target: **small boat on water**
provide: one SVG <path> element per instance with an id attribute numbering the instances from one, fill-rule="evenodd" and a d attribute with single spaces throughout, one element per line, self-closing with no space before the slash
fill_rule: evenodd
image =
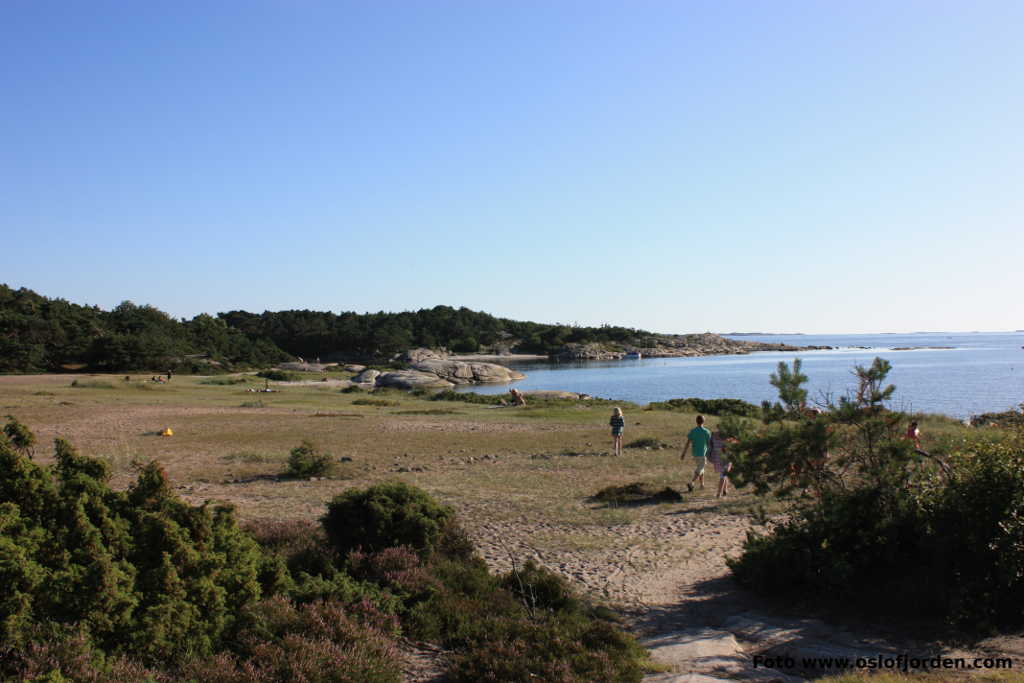
<path id="1" fill-rule="evenodd" d="M 639 360 L 643 357 L 641 352 L 629 352 L 625 354 L 624 359 L 635 360 Z"/>

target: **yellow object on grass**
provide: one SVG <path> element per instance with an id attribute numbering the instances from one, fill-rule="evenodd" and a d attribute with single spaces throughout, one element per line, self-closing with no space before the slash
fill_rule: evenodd
<path id="1" fill-rule="evenodd" d="M 173 430 L 169 427 L 165 428 L 161 433 L 161 437 L 162 436 L 168 437 L 173 435 Z"/>

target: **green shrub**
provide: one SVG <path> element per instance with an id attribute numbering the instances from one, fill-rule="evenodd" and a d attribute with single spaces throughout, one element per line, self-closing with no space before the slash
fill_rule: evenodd
<path id="1" fill-rule="evenodd" d="M 677 398 L 662 402 L 653 402 L 647 405 L 647 410 L 669 410 L 690 412 L 713 416 L 721 416 L 732 415 L 742 417 L 760 417 L 761 409 L 753 404 L 737 399 L 726 398 L 714 399 L 686 398 Z"/>
<path id="2" fill-rule="evenodd" d="M 322 523 L 333 546 L 341 555 L 356 549 L 372 552 L 395 546 L 409 546 L 419 553 L 428 554 L 439 545 L 447 528 L 453 523 L 454 514 L 451 508 L 437 503 L 424 491 L 401 482 L 386 482 L 363 490 L 349 490 L 336 497 L 330 502 Z"/>
<path id="3" fill-rule="evenodd" d="M 0 444 L 0 581 L 5 597 L 0 603 L 0 640 L 26 657 L 35 642 L 48 642 L 60 636 L 52 630 L 56 624 L 82 625 L 93 648 L 103 652 L 123 652 L 148 665 L 208 654 L 220 646 L 230 630 L 238 609 L 260 597 L 259 573 L 262 559 L 257 545 L 239 530 L 229 507 L 191 507 L 175 497 L 162 470 L 155 463 L 144 468 L 128 492 L 115 492 L 107 486 L 108 467 L 103 461 L 80 456 L 66 441 L 56 440 L 54 466 L 39 467 L 4 442 Z"/>
<path id="4" fill-rule="evenodd" d="M 289 372 L 282 370 L 273 369 L 269 370 L 260 371 L 257 375 L 262 378 L 273 381 L 288 382 L 299 381 L 303 379 L 302 375 L 295 373 Z"/>
<path id="5" fill-rule="evenodd" d="M 636 439 L 625 445 L 626 448 L 631 448 L 635 449 L 642 448 L 649 448 L 658 449 L 667 448 L 670 446 L 662 442 L 656 438 L 650 437 L 641 437 L 643 438 Z"/>
<path id="6" fill-rule="evenodd" d="M 452 401 L 476 404 L 491 405 L 499 405 L 509 402 L 503 394 L 481 394 L 470 392 L 456 392 L 450 389 L 446 389 L 438 392 L 429 397 L 431 401 Z"/>
<path id="7" fill-rule="evenodd" d="M 333 468 L 332 457 L 328 454 L 321 452 L 314 444 L 307 440 L 303 440 L 300 445 L 291 450 L 288 460 L 287 476 L 299 478 L 321 476 L 328 474 Z"/>
<path id="8" fill-rule="evenodd" d="M 366 391 L 358 385 L 353 384 L 340 390 L 340 393 L 348 394 L 355 393 L 363 393 Z"/>
<path id="9" fill-rule="evenodd" d="M 8 421 L 3 430 L 3 434 L 9 441 L 12 447 L 20 452 L 25 454 L 31 459 L 34 453 L 35 437 L 28 427 L 21 423 L 12 415 L 6 415 Z"/>
<path id="10" fill-rule="evenodd" d="M 760 592 L 797 598 L 877 615 L 918 615 L 940 619 L 963 631 L 978 634 L 1024 626 L 1024 434 L 994 431 L 944 443 L 948 458 L 918 452 L 902 434 L 908 418 L 879 405 L 892 393 L 892 386 L 883 388 L 887 366 L 877 363 L 868 369 L 858 368 L 863 385 L 857 399 L 845 399 L 825 414 L 765 425 L 730 448 L 736 481 L 754 483 L 760 493 L 772 489 L 778 496 L 805 490 L 786 521 L 765 535 L 749 533 L 741 557 L 728 562 L 738 582 Z"/>
<path id="11" fill-rule="evenodd" d="M 366 398 L 360 398 L 352 401 L 352 405 L 361 405 L 379 407 L 394 407 L 402 404 L 398 401 L 388 399 Z"/>
<path id="12" fill-rule="evenodd" d="M 606 487 L 593 496 L 593 500 L 611 505 L 639 505 L 656 503 L 679 502 L 683 500 L 682 494 L 674 489 L 667 487 L 660 489 L 653 485 L 641 482 L 635 482 L 630 484 Z"/>
<path id="13" fill-rule="evenodd" d="M 249 380 L 245 377 L 207 377 L 199 381 L 199 384 L 203 385 L 226 386 L 230 386 L 247 383 Z"/>
<path id="14" fill-rule="evenodd" d="M 581 603 L 564 578 L 537 564 L 531 558 L 520 568 L 514 569 L 501 577 L 500 584 L 503 588 L 511 592 L 532 614 L 537 610 L 568 612 L 575 613 L 581 611 Z"/>
<path id="15" fill-rule="evenodd" d="M 97 380 L 82 380 L 76 379 L 71 382 L 70 386 L 76 388 L 110 389 L 116 388 L 111 383 Z"/>

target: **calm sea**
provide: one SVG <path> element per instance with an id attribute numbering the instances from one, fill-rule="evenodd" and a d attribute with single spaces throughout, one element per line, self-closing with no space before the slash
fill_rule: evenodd
<path id="1" fill-rule="evenodd" d="M 888 380 L 898 388 L 891 406 L 898 409 L 944 414 L 960 418 L 976 414 L 1016 408 L 1024 399 L 1024 332 L 1011 333 L 930 333 L 863 335 L 742 335 L 733 338 L 751 341 L 777 342 L 802 346 L 817 345 L 832 346 L 832 350 L 793 352 L 763 352 L 746 355 L 562 363 L 536 362 L 508 364 L 528 376 L 514 385 L 522 390 L 564 390 L 641 404 L 681 397 L 737 398 L 757 404 L 764 400 L 777 400 L 777 393 L 768 380 L 780 361 L 789 363 L 798 356 L 803 362 L 803 372 L 809 376 L 808 388 L 812 399 L 843 396 L 857 387 L 851 372 L 855 365 L 869 365 L 877 355 L 893 364 Z M 481 393 L 505 393 L 509 387 L 492 385 L 460 388 Z M 912 350 L 894 350 L 901 347 L 916 347 Z"/>

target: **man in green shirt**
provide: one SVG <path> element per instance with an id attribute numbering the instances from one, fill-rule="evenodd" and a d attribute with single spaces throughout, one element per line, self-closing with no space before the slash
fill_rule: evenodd
<path id="1" fill-rule="evenodd" d="M 692 446 L 696 466 L 693 478 L 687 485 L 688 491 L 693 492 L 693 483 L 699 480 L 701 489 L 704 489 L 704 471 L 706 463 L 706 458 L 712 438 L 711 432 L 704 425 L 704 418 L 701 414 L 696 419 L 696 427 L 689 432 L 681 454 L 681 460 L 685 459 L 687 450 Z"/>

